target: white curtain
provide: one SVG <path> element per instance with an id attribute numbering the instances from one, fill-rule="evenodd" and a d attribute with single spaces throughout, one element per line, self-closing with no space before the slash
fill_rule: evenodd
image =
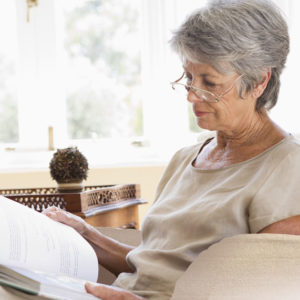
<path id="1" fill-rule="evenodd" d="M 178 147 L 176 143 L 185 137 L 188 130 L 188 118 L 187 109 L 185 101 L 174 101 L 169 82 L 176 79 L 176 76 L 180 76 L 181 69 L 180 62 L 170 50 L 168 43 L 170 36 L 171 29 L 176 26 L 177 5 L 177 1 L 171 0 L 144 0 L 142 8 L 142 29 L 142 60 L 143 96 L 143 101 L 144 131 L 145 137 L 150 139 L 153 146 L 159 146 L 168 135 L 168 144 L 171 148 Z"/>

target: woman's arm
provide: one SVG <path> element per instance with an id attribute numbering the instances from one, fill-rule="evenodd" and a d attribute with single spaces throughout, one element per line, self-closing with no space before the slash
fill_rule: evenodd
<path id="1" fill-rule="evenodd" d="M 85 222 L 82 218 L 62 210 L 56 207 L 50 207 L 42 212 L 49 217 L 54 220 L 65 224 L 72 227 L 77 231 L 89 242 L 96 252 L 99 264 L 100 264 L 110 271 L 116 275 L 120 274 L 122 272 L 134 272 L 129 266 L 126 261 L 126 256 L 129 251 L 133 250 L 133 247 L 120 243 L 117 241 L 105 236 L 93 227 Z"/>
<path id="2" fill-rule="evenodd" d="M 134 249 L 134 247 L 121 243 L 104 235 L 90 225 L 87 224 L 87 229 L 82 235 L 91 245 L 94 249 L 97 255 L 99 264 L 100 264 L 113 273 L 117 276 L 122 272 L 134 272 L 128 265 L 126 260 L 126 256 L 130 251 Z"/>
<path id="3" fill-rule="evenodd" d="M 283 234 L 300 235 L 300 215 L 296 215 L 298 216 L 293 216 L 276 222 L 269 225 L 258 232 L 259 233 L 270 233 Z"/>

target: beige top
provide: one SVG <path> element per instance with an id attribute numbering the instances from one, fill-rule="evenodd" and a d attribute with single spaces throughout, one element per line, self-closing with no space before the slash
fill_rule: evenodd
<path id="1" fill-rule="evenodd" d="M 245 233 L 255 233 L 270 224 L 293 215 L 300 214 L 300 143 L 293 136 L 289 136 L 259 155 L 246 161 L 224 168 L 212 170 L 201 170 L 192 166 L 192 162 L 196 157 L 202 144 L 185 148 L 177 152 L 166 169 L 158 186 L 155 202 L 146 217 L 142 227 L 142 244 L 127 255 L 128 263 L 136 270 L 133 274 L 124 273 L 120 274 L 114 285 L 130 290 L 149 299 L 170 299 L 176 282 L 194 259 L 205 249 L 224 238 Z"/>

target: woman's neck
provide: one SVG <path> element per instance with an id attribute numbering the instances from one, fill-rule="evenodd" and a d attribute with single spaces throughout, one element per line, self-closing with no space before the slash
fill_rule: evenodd
<path id="1" fill-rule="evenodd" d="M 246 122 L 238 130 L 228 131 L 221 131 L 217 132 L 217 138 L 216 140 L 218 148 L 229 149 L 241 149 L 241 147 L 248 147 L 252 145 L 256 147 L 258 146 L 262 146 L 262 148 L 267 148 L 274 144 L 275 144 L 287 136 L 289 134 L 283 130 L 279 127 L 271 120 L 266 112 L 262 112 L 261 114 L 257 114 L 255 118 Z"/>

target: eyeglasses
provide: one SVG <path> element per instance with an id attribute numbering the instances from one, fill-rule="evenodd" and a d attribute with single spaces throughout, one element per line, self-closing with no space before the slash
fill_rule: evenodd
<path id="1" fill-rule="evenodd" d="M 243 75 L 241 75 L 235 79 L 231 86 L 226 90 L 222 93 L 218 95 L 218 96 L 213 93 L 209 91 L 194 87 L 194 86 L 187 84 L 186 84 L 179 82 L 184 77 L 185 73 L 183 73 L 181 77 L 175 81 L 170 83 L 173 90 L 180 92 L 178 93 L 183 93 L 186 97 L 190 91 L 191 91 L 196 94 L 196 96 L 202 99 L 203 101 L 211 103 L 216 103 L 220 101 L 222 97 L 226 94 L 232 89 L 234 85 Z"/>

